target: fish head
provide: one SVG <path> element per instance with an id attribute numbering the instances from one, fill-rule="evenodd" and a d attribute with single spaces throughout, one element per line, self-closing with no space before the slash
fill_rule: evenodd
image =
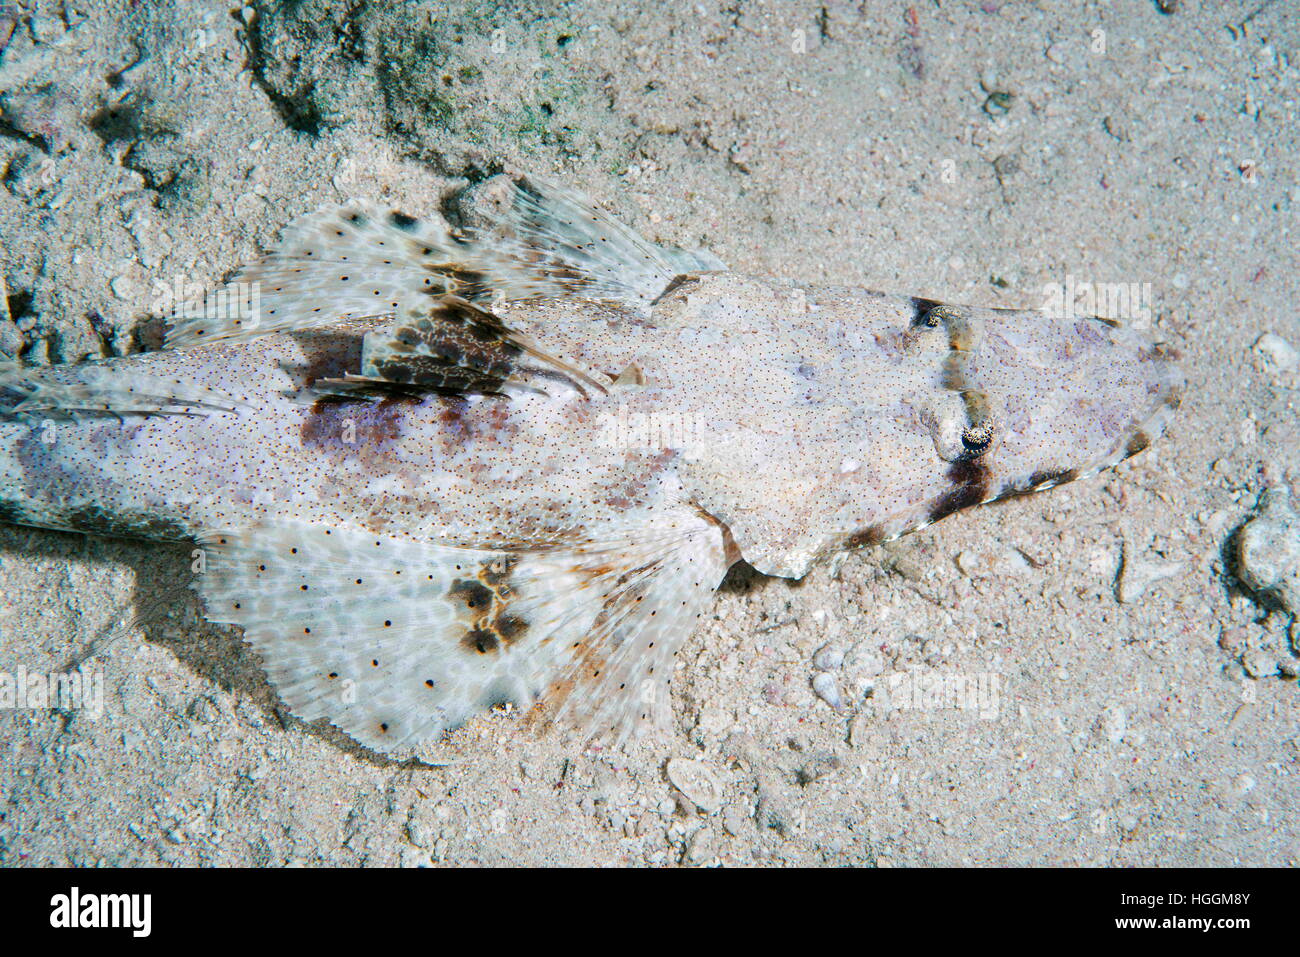
<path id="1" fill-rule="evenodd" d="M 1106 319 L 1066 317 L 1034 311 L 968 308 L 852 290 L 807 290 L 799 323 L 788 321 L 794 307 L 787 303 L 767 332 L 779 345 L 765 367 L 733 385 L 742 402 L 720 397 L 717 414 L 733 424 L 727 439 L 683 462 L 682 472 L 697 503 L 728 528 L 742 557 L 763 573 L 797 578 L 829 550 L 883 543 L 969 507 L 1034 492 L 1097 473 L 1144 449 L 1164 432 L 1185 384 L 1175 353 L 1139 331 Z"/>

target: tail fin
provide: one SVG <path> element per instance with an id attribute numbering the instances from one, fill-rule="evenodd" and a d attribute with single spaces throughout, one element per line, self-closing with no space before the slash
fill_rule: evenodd
<path id="1" fill-rule="evenodd" d="M 65 441 L 65 434 L 117 433 L 117 422 L 167 416 L 201 416 L 239 412 L 244 405 L 220 391 L 180 379 L 145 373 L 135 360 L 112 360 L 102 363 L 47 367 L 24 366 L 12 361 L 0 362 L 0 520 L 43 528 L 159 540 L 177 540 L 188 536 L 177 515 L 159 501 L 148 502 L 128 493 L 105 476 L 104 446 L 91 441 Z"/>

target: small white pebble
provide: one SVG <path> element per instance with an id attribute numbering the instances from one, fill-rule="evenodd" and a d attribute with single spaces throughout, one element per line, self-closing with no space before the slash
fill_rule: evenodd
<path id="1" fill-rule="evenodd" d="M 844 705 L 839 691 L 838 684 L 833 674 L 824 671 L 816 674 L 812 681 L 812 686 L 815 693 L 833 709 L 838 710 Z"/>
<path id="2" fill-rule="evenodd" d="M 1254 344 L 1254 350 L 1274 366 L 1284 372 L 1291 372 L 1300 366 L 1300 352 L 1285 339 L 1274 333 L 1265 333 Z"/>
<path id="3" fill-rule="evenodd" d="M 110 288 L 115 297 L 122 300 L 127 300 L 132 298 L 136 292 L 135 283 L 127 276 L 123 275 L 119 275 L 110 280 Z"/>
<path id="4" fill-rule="evenodd" d="M 1108 741 L 1114 745 L 1120 744 L 1127 730 L 1126 714 L 1123 708 L 1117 706 L 1107 710 L 1103 719 L 1103 728 Z"/>
<path id="5" fill-rule="evenodd" d="M 666 772 L 670 783 L 689 801 L 701 811 L 707 814 L 714 814 L 723 804 L 723 791 L 721 783 L 711 769 L 701 762 L 692 759 L 674 758 L 667 761 Z"/>
<path id="6" fill-rule="evenodd" d="M 1275 659 L 1259 649 L 1248 653 L 1242 658 L 1242 665 L 1247 675 L 1253 679 L 1258 679 L 1271 677 L 1277 674 L 1278 670 Z"/>
<path id="7" fill-rule="evenodd" d="M 839 669 L 844 661 L 844 651 L 840 646 L 829 643 L 820 648 L 815 654 L 813 660 L 814 666 L 821 671 L 831 671 Z"/>
<path id="8" fill-rule="evenodd" d="M 969 548 L 959 553 L 955 559 L 958 568 L 962 574 L 969 578 L 977 577 L 983 574 L 985 570 L 985 563 L 979 553 Z"/>

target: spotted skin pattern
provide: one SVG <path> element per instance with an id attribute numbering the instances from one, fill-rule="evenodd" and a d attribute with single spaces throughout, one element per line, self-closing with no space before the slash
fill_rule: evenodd
<path id="1" fill-rule="evenodd" d="M 578 196 L 540 181 L 500 178 L 480 187 L 467 228 L 356 202 L 298 220 L 266 259 L 234 277 L 261 285 L 260 316 L 177 318 L 162 351 L 99 363 L 49 369 L 0 364 L 0 520 L 84 532 L 196 541 L 202 558 L 194 581 L 211 620 L 240 625 L 285 703 L 303 720 L 328 720 L 377 752 L 403 752 L 504 702 L 544 725 L 557 722 L 617 741 L 667 721 L 672 662 L 731 564 L 742 557 L 763 573 L 796 578 L 831 550 L 882 543 L 972 505 L 1040 490 L 1097 472 L 1139 451 L 1164 432 L 1183 385 L 1172 352 L 1106 319 L 1061 320 L 1030 312 L 968 308 L 863 289 L 760 279 L 727 272 L 712 256 L 653 246 Z"/>

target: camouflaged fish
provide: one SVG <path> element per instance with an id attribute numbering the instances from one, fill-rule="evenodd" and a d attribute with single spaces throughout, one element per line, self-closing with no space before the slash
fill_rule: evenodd
<path id="1" fill-rule="evenodd" d="M 1103 469 L 1140 450 L 1163 431 L 1183 384 L 1169 351 L 1109 320 L 957 306 L 863 289 L 739 276 L 708 255 L 652 245 L 581 198 L 541 181 L 497 177 L 467 196 L 460 226 L 356 201 L 291 223 L 277 248 L 226 288 L 256 291 L 257 309 L 179 311 L 159 352 L 69 367 L 0 366 L 0 518 L 43 528 L 198 542 L 196 586 L 211 620 L 241 625 L 282 698 L 302 720 L 326 719 L 375 751 L 405 750 L 500 702 L 616 740 L 667 717 L 674 659 L 730 566 L 742 558 L 764 574 L 798 579 L 831 550 L 887 541 L 966 507 L 1047 488 Z"/>

